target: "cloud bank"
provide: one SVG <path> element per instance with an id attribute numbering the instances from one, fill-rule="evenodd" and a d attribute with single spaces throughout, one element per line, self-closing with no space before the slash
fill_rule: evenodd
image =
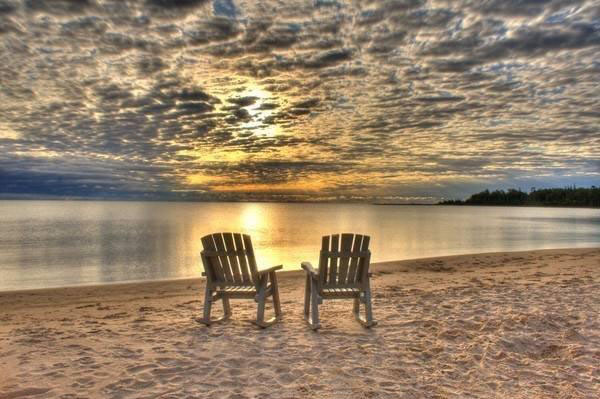
<path id="1" fill-rule="evenodd" d="M 483 188 L 531 187 L 598 184 L 600 175 L 600 6 L 595 0 L 506 0 L 454 1 L 428 0 L 341 1 L 129 0 L 0 0 L 0 196 L 224 200 L 344 200 L 394 202 L 433 202 L 443 198 L 464 197 Z"/>

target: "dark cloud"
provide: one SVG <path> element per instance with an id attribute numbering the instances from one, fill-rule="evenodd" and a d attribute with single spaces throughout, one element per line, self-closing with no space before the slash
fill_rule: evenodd
<path id="1" fill-rule="evenodd" d="M 195 114 L 199 113 L 203 113 L 214 110 L 213 106 L 207 103 L 203 102 L 181 102 L 177 104 L 177 108 L 187 113 L 191 113 Z"/>
<path id="2" fill-rule="evenodd" d="M 237 97 L 231 98 L 227 100 L 229 102 L 237 105 L 241 107 L 244 107 L 255 104 L 257 102 L 258 98 L 253 96 L 247 96 L 243 97 Z"/>
<path id="3" fill-rule="evenodd" d="M 236 123 L 242 121 L 247 121 L 251 119 L 251 114 L 250 116 L 249 111 L 243 108 L 233 108 L 231 114 L 229 117 L 225 119 L 228 123 Z"/>
<path id="4" fill-rule="evenodd" d="M 301 61 L 301 65 L 306 68 L 311 68 L 309 69 L 317 68 L 315 69 L 322 68 L 332 66 L 351 59 L 352 57 L 352 50 L 348 49 L 336 49 L 316 54 L 307 60 Z"/>
<path id="5" fill-rule="evenodd" d="M 483 60 L 487 61 L 514 56 L 541 56 L 551 51 L 571 49 L 577 49 L 600 45 L 600 28 L 596 25 L 585 23 L 574 24 L 569 28 L 552 29 L 526 28 L 519 29 L 512 38 L 506 39 L 483 47 L 477 51 L 476 55 Z"/>
<path id="6" fill-rule="evenodd" d="M 65 15 L 80 14 L 95 7 L 97 3 L 93 0 L 25 0 L 24 5 L 26 10 L 34 12 L 41 12 L 58 15 Z"/>
<path id="7" fill-rule="evenodd" d="M 140 73 L 145 74 L 152 74 L 162 70 L 169 66 L 160 58 L 156 57 L 145 57 L 139 60 L 137 65 Z"/>
<path id="8" fill-rule="evenodd" d="M 312 108 L 316 106 L 321 102 L 318 98 L 313 98 L 311 99 L 305 100 L 298 102 L 295 103 L 291 105 L 291 108 Z"/>
<path id="9" fill-rule="evenodd" d="M 428 28 L 435 28 L 440 29 L 447 28 L 460 17 L 461 13 L 448 9 L 431 8 L 427 9 L 418 9 L 407 13 L 397 14 L 390 17 L 390 21 L 396 26 L 405 29 L 409 27 L 420 30 L 424 30 Z"/>
<path id="10" fill-rule="evenodd" d="M 249 50 L 252 52 L 267 52 L 276 49 L 287 48 L 297 42 L 300 29 L 299 26 L 292 24 L 286 24 L 282 25 L 271 25 L 268 30 L 260 35 L 253 43 Z"/>
<path id="11" fill-rule="evenodd" d="M 192 28 L 186 31 L 186 35 L 189 39 L 189 42 L 194 45 L 203 44 L 215 41 L 221 41 L 233 38 L 242 32 L 236 20 L 224 17 L 215 17 L 209 19 L 201 20 L 194 23 Z"/>
<path id="12" fill-rule="evenodd" d="M 10 14 L 16 11 L 18 7 L 17 6 L 16 2 L 11 1 L 7 0 L 3 0 L 1 1 L 0 2 L 0 15 L 5 14 Z"/>
<path id="13" fill-rule="evenodd" d="M 147 0 L 147 5 L 170 9 L 171 8 L 191 8 L 199 6 L 207 2 L 209 0 Z"/>
<path id="14" fill-rule="evenodd" d="M 474 9 L 482 13 L 486 14 L 528 17 L 534 17 L 549 11 L 554 11 L 562 7 L 573 6 L 583 3 L 579 0 L 483 0 L 474 2 Z"/>
<path id="15" fill-rule="evenodd" d="M 325 69 L 319 76 L 322 78 L 339 77 L 351 77 L 353 76 L 358 77 L 363 76 L 368 74 L 367 68 L 361 67 L 343 66 L 341 67 Z"/>
<path id="16" fill-rule="evenodd" d="M 100 49 L 101 51 L 109 53 L 120 53 L 129 50 L 136 50 L 150 52 L 156 52 L 160 51 L 160 46 L 157 42 L 138 37 L 133 37 L 128 35 L 115 32 L 106 32 L 101 36 L 100 41 L 103 45 Z"/>
<path id="17" fill-rule="evenodd" d="M 461 96 L 443 95 L 439 95 L 441 96 L 432 96 L 416 97 L 415 100 L 419 102 L 430 103 L 448 102 L 452 102 L 463 101 L 465 98 Z"/>
<path id="18" fill-rule="evenodd" d="M 179 99 L 187 101 L 197 101 L 214 102 L 215 99 L 206 92 L 199 89 L 184 89 L 180 91 L 173 94 L 174 97 Z"/>
<path id="19" fill-rule="evenodd" d="M 64 35 L 89 35 L 100 34 L 107 30 L 108 24 L 101 18 L 94 16 L 88 16 L 84 17 L 81 17 L 70 21 L 63 24 L 61 30 Z"/>
<path id="20" fill-rule="evenodd" d="M 24 32 L 23 31 L 20 25 L 10 18 L 6 17 L 5 17 L 0 14 L 0 34 L 11 33 L 21 34 Z"/>
<path id="21" fill-rule="evenodd" d="M 272 103 L 262 102 L 258 109 L 261 110 L 272 110 L 278 108 L 279 106 L 278 104 Z"/>
<path id="22" fill-rule="evenodd" d="M 483 45 L 483 41 L 480 37 L 474 36 L 467 37 L 450 40 L 441 40 L 431 45 L 422 51 L 422 54 L 426 56 L 433 56 L 437 57 L 444 56 L 450 56 L 459 53 L 468 53 L 477 47 Z"/>
<path id="23" fill-rule="evenodd" d="M 131 97 L 132 95 L 129 90 L 123 88 L 116 84 L 111 84 L 109 85 L 96 87 L 95 91 L 98 96 L 104 101 L 110 101 L 127 99 Z"/>
<path id="24" fill-rule="evenodd" d="M 396 49 L 400 46 L 404 39 L 406 35 L 406 31 L 396 31 L 394 32 L 386 32 L 385 34 L 377 35 L 372 39 L 372 43 L 368 50 L 369 52 L 374 53 L 388 53 Z"/>

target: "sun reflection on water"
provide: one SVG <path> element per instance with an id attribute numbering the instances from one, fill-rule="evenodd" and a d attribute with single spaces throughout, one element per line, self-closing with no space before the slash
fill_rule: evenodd
<path id="1" fill-rule="evenodd" d="M 267 223 L 267 217 L 261 204 L 255 203 L 244 204 L 240 217 L 240 223 L 243 231 L 256 232 L 262 230 L 266 227 Z"/>

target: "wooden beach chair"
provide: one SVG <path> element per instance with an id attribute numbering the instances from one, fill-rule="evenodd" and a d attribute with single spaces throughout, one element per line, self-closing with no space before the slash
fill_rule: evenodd
<path id="1" fill-rule="evenodd" d="M 365 327 L 370 328 L 377 323 L 373 318 L 372 310 L 369 267 L 371 254 L 368 248 L 371 237 L 357 234 L 341 234 L 341 240 L 339 235 L 323 236 L 318 269 L 316 271 L 309 262 L 302 262 L 301 266 L 306 272 L 304 315 L 311 328 L 315 330 L 320 328 L 318 305 L 325 299 L 338 299 L 343 298 L 354 299 L 353 313 L 358 321 Z M 360 303 L 364 304 L 366 314 L 364 318 L 359 314 Z"/>
<path id="2" fill-rule="evenodd" d="M 216 233 L 202 237 L 203 250 L 200 254 L 205 271 L 202 275 L 206 277 L 206 286 L 203 318 L 197 320 L 207 326 L 213 323 L 229 319 L 231 315 L 230 299 L 254 299 L 258 304 L 257 316 L 255 324 L 263 328 L 270 326 L 281 319 L 281 310 L 276 271 L 282 268 L 282 264 L 263 270 L 258 271 L 250 236 L 237 233 Z M 211 308 L 213 303 L 219 299 L 223 302 L 224 316 L 218 319 L 211 319 Z M 276 317 L 264 321 L 265 303 L 268 297 L 272 297 Z"/>

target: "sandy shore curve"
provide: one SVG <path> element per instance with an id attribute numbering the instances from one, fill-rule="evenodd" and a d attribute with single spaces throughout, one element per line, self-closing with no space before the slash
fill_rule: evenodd
<path id="1" fill-rule="evenodd" d="M 233 320 L 207 328 L 193 320 L 202 313 L 203 280 L 195 279 L 11 292 L 0 293 L 0 398 L 116 398 L 424 398 L 597 398 L 600 388 L 600 248 L 588 248 L 478 254 L 388 262 L 373 265 L 374 314 L 380 325 L 367 331 L 352 319 L 352 301 L 328 301 L 322 306 L 321 321 L 324 328 L 315 334 L 301 319 L 304 283 L 302 272 L 286 272 L 279 274 L 284 321 L 263 331 L 248 323 L 255 315 L 256 303 L 246 300 L 233 302 Z"/>

